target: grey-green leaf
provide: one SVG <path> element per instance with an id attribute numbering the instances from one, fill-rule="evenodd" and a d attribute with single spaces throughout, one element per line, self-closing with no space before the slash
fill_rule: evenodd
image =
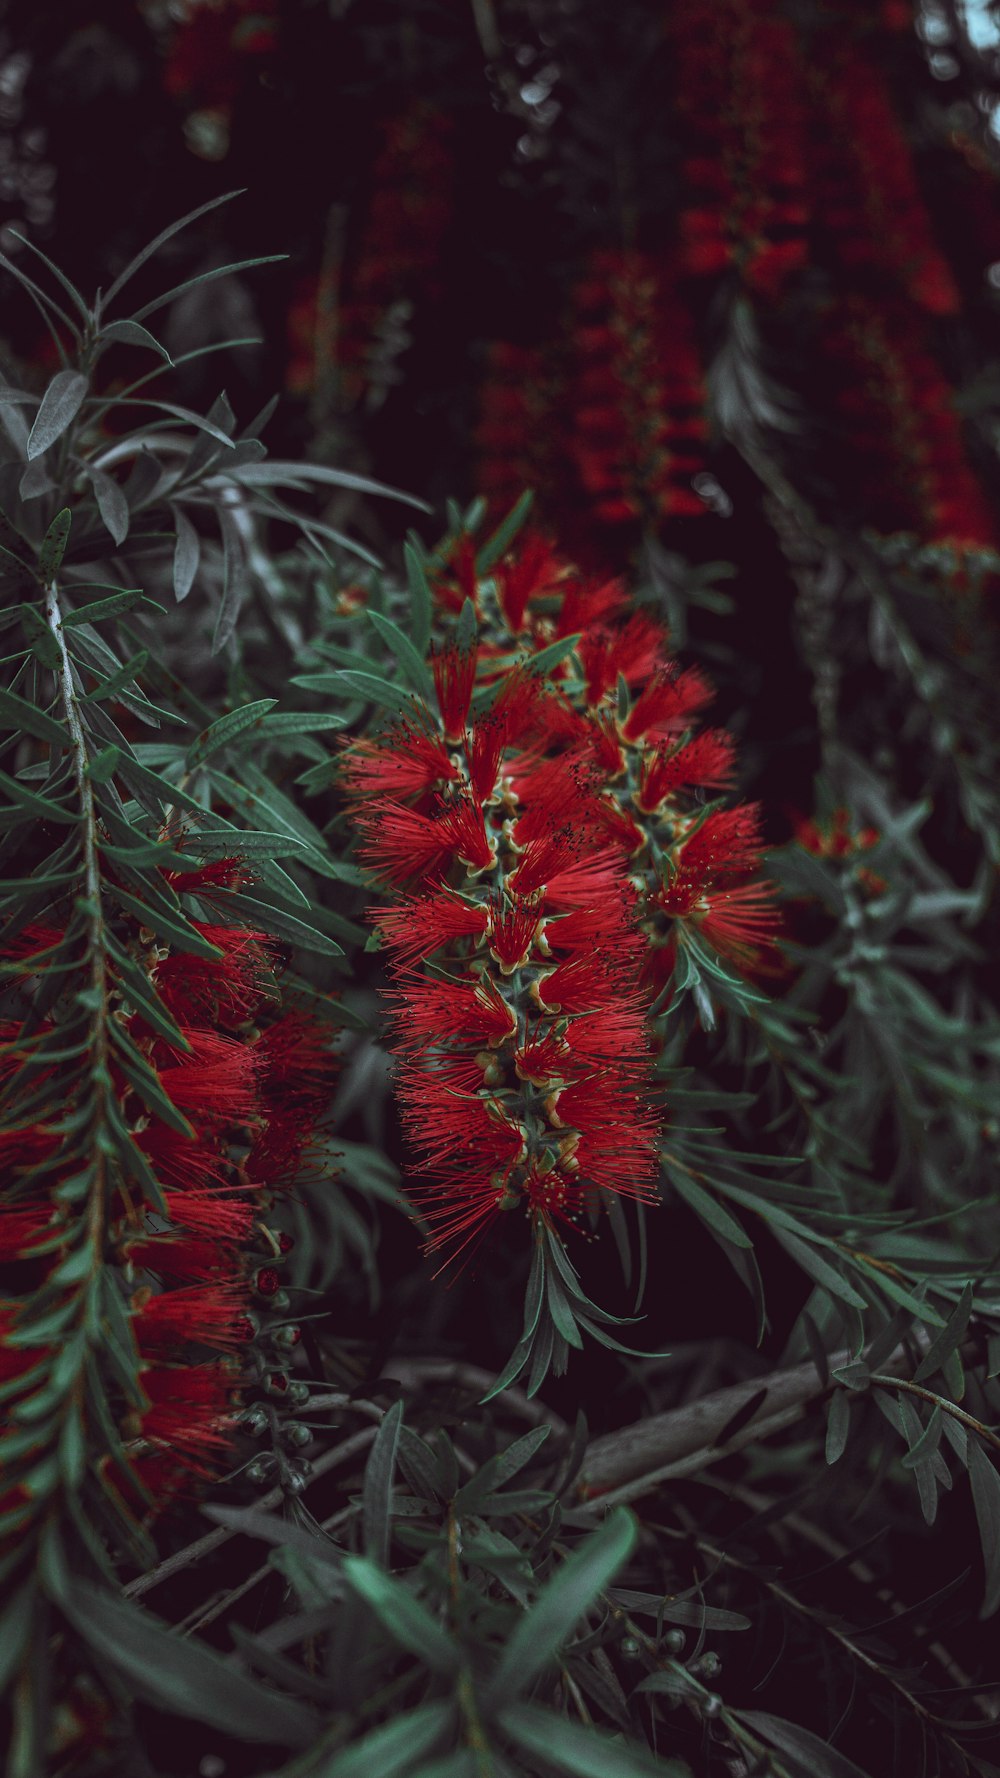
<path id="1" fill-rule="evenodd" d="M 183 1719 L 199 1721 L 246 1742 L 279 1743 L 295 1748 L 310 1746 L 319 1734 L 319 1721 L 310 1709 L 233 1670 L 207 1644 L 183 1640 L 171 1632 L 152 1614 L 78 1579 L 73 1585 L 64 1609 L 85 1642 L 123 1677 L 137 1696 Z"/>
<path id="2" fill-rule="evenodd" d="M 625 1508 L 617 1508 L 610 1514 L 604 1524 L 578 1547 L 543 1588 L 530 1611 L 518 1622 L 506 1645 L 489 1687 L 492 1699 L 511 1698 L 526 1690 L 569 1638 L 582 1615 L 597 1598 L 632 1551 L 638 1534 L 634 1518 Z"/>
<path id="3" fill-rule="evenodd" d="M 81 373 L 68 368 L 56 373 L 44 393 L 28 438 L 26 449 L 29 461 L 39 458 L 66 431 L 78 413 L 88 390 L 88 379 Z"/>

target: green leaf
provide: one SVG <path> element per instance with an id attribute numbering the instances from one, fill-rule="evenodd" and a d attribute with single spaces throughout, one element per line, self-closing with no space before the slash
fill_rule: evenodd
<path id="1" fill-rule="evenodd" d="M 88 378 L 72 368 L 58 371 L 44 393 L 28 438 L 26 450 L 29 461 L 39 458 L 68 428 L 79 411 L 88 391 Z"/>
<path id="2" fill-rule="evenodd" d="M 473 600 L 467 597 L 464 601 L 455 632 L 455 645 L 461 653 L 468 653 L 475 649 L 478 637 L 478 620 Z"/>
<path id="3" fill-rule="evenodd" d="M 522 1617 L 509 1637 L 489 1686 L 489 1696 L 495 1703 L 504 1698 L 512 1698 L 529 1688 L 544 1667 L 554 1660 L 589 1606 L 593 1604 L 634 1548 L 638 1532 L 633 1516 L 624 1508 L 616 1508 L 598 1530 L 584 1540 L 542 1589 L 530 1611 Z"/>
<path id="4" fill-rule="evenodd" d="M 30 733 L 39 739 L 64 748 L 69 744 L 66 730 L 61 724 L 43 711 L 12 692 L 0 689 L 0 728 Z"/>
<path id="5" fill-rule="evenodd" d="M 40 662 L 51 671 L 58 672 L 62 669 L 62 657 L 57 639 L 36 606 L 24 602 L 19 609 L 21 627 L 32 651 Z"/>
<path id="6" fill-rule="evenodd" d="M 134 684 L 149 660 L 149 650 L 143 648 L 119 667 L 106 679 L 100 680 L 93 690 L 77 700 L 82 704 L 99 703 L 116 698 L 121 691 Z M 98 676 L 95 669 L 88 667 L 88 670 Z"/>
<path id="7" fill-rule="evenodd" d="M 105 599 L 92 602 L 64 615 L 62 619 L 63 627 L 69 629 L 115 617 L 142 604 L 164 615 L 166 608 L 140 589 L 121 589 Z M 74 585 L 73 592 L 78 590 Z"/>
<path id="8" fill-rule="evenodd" d="M 101 327 L 98 337 L 99 344 L 112 343 L 120 343 L 147 348 L 156 352 L 169 366 L 173 366 L 173 361 L 166 349 L 151 333 L 137 322 L 129 319 L 122 319 L 113 321 Z"/>
<path id="9" fill-rule="evenodd" d="M 994 1614 L 1000 1606 L 1000 1477 L 994 1464 L 986 1454 L 975 1436 L 969 1436 L 967 1458 L 969 1476 L 985 1566 L 985 1590 L 979 1616 L 984 1619 Z"/>
<path id="10" fill-rule="evenodd" d="M 75 825 L 79 818 L 78 812 L 69 812 L 60 804 L 41 794 L 30 791 L 19 782 L 0 770 L 0 791 L 5 791 L 9 801 L 42 818 L 68 825 Z"/>
<path id="11" fill-rule="evenodd" d="M 282 262 L 288 258 L 287 254 L 262 255 L 212 268 L 187 280 L 172 288 L 135 311 L 131 319 L 139 322 L 193 289 L 201 287 L 225 277 L 264 265 Z"/>
<path id="12" fill-rule="evenodd" d="M 434 697 L 434 685 L 432 673 L 408 637 L 389 619 L 369 609 L 366 614 L 380 636 L 400 663 L 404 677 L 415 692 L 428 702 Z"/>
<path id="13" fill-rule="evenodd" d="M 133 258 L 113 282 L 104 296 L 102 305 L 105 310 L 135 274 L 168 240 L 202 216 L 242 194 L 245 188 L 238 188 L 212 199 L 188 213 L 164 229 Z"/>
<path id="14" fill-rule="evenodd" d="M 217 1653 L 206 1644 L 183 1640 L 148 1612 L 80 1580 L 74 1581 L 64 1609 L 86 1644 L 123 1677 L 136 1696 L 183 1719 L 202 1723 L 246 1742 L 279 1743 L 293 1748 L 308 1747 L 318 1738 L 320 1721 L 310 1709 L 233 1670 Z"/>
<path id="15" fill-rule="evenodd" d="M 964 1337 L 972 1311 L 974 1288 L 972 1281 L 967 1281 L 956 1306 L 946 1323 L 931 1343 L 922 1361 L 912 1377 L 915 1382 L 921 1382 L 943 1368 Z"/>
<path id="16" fill-rule="evenodd" d="M 73 515 L 66 506 L 61 508 L 44 534 L 37 558 L 37 576 L 47 588 L 59 572 L 69 539 L 69 529 L 73 523 Z"/>
<path id="17" fill-rule="evenodd" d="M 850 1427 L 850 1403 L 846 1389 L 835 1388 L 829 1401 L 825 1447 L 825 1459 L 827 1464 L 831 1465 L 838 1461 L 846 1448 Z"/>
<path id="18" fill-rule="evenodd" d="M 391 1528 L 392 1486 L 403 1409 L 401 1401 L 397 1401 L 387 1411 L 378 1429 L 365 1470 L 362 1497 L 362 1508 L 365 1551 L 368 1559 L 384 1569 L 388 1567 Z"/>
<path id="19" fill-rule="evenodd" d="M 129 504 L 121 487 L 110 475 L 95 466 L 88 466 L 87 473 L 93 486 L 96 502 L 101 519 L 116 545 L 120 546 L 127 538 L 130 522 Z"/>
<path id="20" fill-rule="evenodd" d="M 412 695 L 403 685 L 389 681 L 379 675 L 361 670 L 341 669 L 329 674 L 306 674 L 293 677 L 291 683 L 306 689 L 329 691 L 349 691 L 364 698 L 368 702 L 393 710 L 412 707 Z"/>
<path id="21" fill-rule="evenodd" d="M 764 1712 L 742 1710 L 736 1713 L 739 1720 L 794 1762 L 795 1778 L 871 1778 L 870 1774 L 864 1771 L 834 1748 L 807 1729 Z"/>
<path id="22" fill-rule="evenodd" d="M 113 776 L 121 757 L 120 749 L 115 744 L 110 744 L 91 757 L 87 766 L 87 774 L 93 783 L 106 784 Z"/>
<path id="23" fill-rule="evenodd" d="M 547 1438 L 551 1430 L 547 1425 L 533 1429 L 516 1440 L 504 1451 L 487 1461 L 480 1469 L 456 1494 L 454 1503 L 457 1512 L 468 1514 L 477 1512 L 482 1501 L 488 1494 L 502 1487 L 530 1462 Z"/>
<path id="24" fill-rule="evenodd" d="M 415 1655 L 433 1672 L 452 1675 L 459 1663 L 458 1651 L 450 1638 L 427 1609 L 402 1582 L 384 1573 L 365 1557 L 347 1556 L 343 1563 L 343 1574 L 356 1593 L 366 1602 L 395 1641 Z"/>
<path id="25" fill-rule="evenodd" d="M 249 921 L 267 932 L 286 939 L 295 946 L 321 955 L 332 956 L 343 956 L 343 947 L 285 911 L 241 893 L 226 891 L 215 891 L 214 904 L 220 908 L 227 908 L 243 917 L 239 923 L 244 924 Z"/>
<path id="26" fill-rule="evenodd" d="M 175 597 L 178 603 L 182 602 L 190 592 L 196 577 L 200 560 L 201 546 L 199 534 L 188 516 L 178 506 L 172 506 L 176 537 L 172 571 Z"/>
<path id="27" fill-rule="evenodd" d="M 312 481 L 348 489 L 356 492 L 389 497 L 403 502 L 424 512 L 432 510 L 425 501 L 382 483 L 361 475 L 312 463 L 268 459 L 265 463 L 240 465 L 228 473 L 230 479 L 250 486 L 288 483 L 289 479 L 306 483 Z"/>
<path id="28" fill-rule="evenodd" d="M 791 1256 L 814 1281 L 830 1294 L 851 1306 L 863 1310 L 868 1307 L 865 1300 L 841 1275 L 837 1270 L 819 1255 L 813 1246 L 793 1234 L 776 1219 L 771 1219 L 775 1237 Z"/>
<path id="29" fill-rule="evenodd" d="M 14 1592 L 10 1594 L 0 1615 L 0 1695 L 5 1692 L 24 1655 L 33 1627 L 33 1607 L 35 1596 L 35 1581 L 30 1578 Z"/>
<path id="30" fill-rule="evenodd" d="M 196 832 L 187 830 L 184 835 L 184 850 L 198 857 L 241 857 L 250 858 L 260 854 L 270 858 L 293 856 L 307 864 L 315 854 L 307 842 L 292 834 L 251 831 L 237 828 L 227 823 L 224 827 Z"/>
<path id="31" fill-rule="evenodd" d="M 373 1730 L 333 1757 L 332 1761 L 315 1766 L 315 1778 L 402 1778 L 417 1760 L 451 1729 L 454 1719 L 454 1709 L 449 1701 L 422 1705 Z"/>
<path id="32" fill-rule="evenodd" d="M 221 506 L 217 513 L 223 548 L 223 578 L 222 593 L 212 643 L 213 655 L 221 652 L 232 638 L 249 588 L 249 575 L 244 542 L 235 516 L 229 506 Z"/>
<path id="33" fill-rule="evenodd" d="M 421 557 L 412 543 L 405 543 L 404 554 L 411 608 L 410 632 L 414 647 L 422 660 L 425 656 L 430 637 L 432 614 L 432 599 L 431 592 Z"/>
<path id="34" fill-rule="evenodd" d="M 185 763 L 188 771 L 192 771 L 218 752 L 237 736 L 254 724 L 277 704 L 277 698 L 263 698 L 247 704 L 220 717 L 199 735 L 188 750 Z"/>
<path id="35" fill-rule="evenodd" d="M 578 634 L 562 638 L 550 644 L 529 657 L 526 663 L 528 671 L 536 676 L 543 676 L 565 660 L 575 649 L 581 638 Z"/>
<path id="36" fill-rule="evenodd" d="M 647 1750 L 630 1746 L 623 1741 L 612 1740 L 608 1735 L 531 1704 L 520 1703 L 507 1706 L 498 1713 L 499 1726 L 524 1751 L 574 1778 L 690 1778 L 689 1768 L 674 1761 L 657 1759 Z"/>
<path id="37" fill-rule="evenodd" d="M 213 960 L 219 960 L 225 954 L 206 939 L 178 913 L 168 912 L 158 897 L 154 900 L 151 888 L 147 890 L 148 900 L 142 900 L 116 885 L 113 892 L 116 900 L 129 912 L 135 915 L 143 926 L 185 951 Z"/>
<path id="38" fill-rule="evenodd" d="M 475 565 L 477 576 L 482 577 L 504 556 L 527 517 L 534 500 L 534 493 L 529 490 L 523 493 L 492 535 L 477 554 Z"/>
<path id="39" fill-rule="evenodd" d="M 40 260 L 71 300 L 85 324 L 91 320 L 89 308 L 83 296 L 57 264 L 52 261 L 34 242 L 14 228 L 9 228 L 7 232 Z"/>
<path id="40" fill-rule="evenodd" d="M 752 1248 L 753 1243 L 740 1223 L 697 1183 L 679 1170 L 666 1164 L 670 1179 L 678 1194 L 710 1229 L 736 1247 Z"/>

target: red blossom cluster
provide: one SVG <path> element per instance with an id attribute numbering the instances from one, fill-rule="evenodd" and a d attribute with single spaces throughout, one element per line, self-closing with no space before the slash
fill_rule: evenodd
<path id="1" fill-rule="evenodd" d="M 809 126 L 804 100 L 802 59 L 796 33 L 777 0 L 720 0 L 708 10 L 696 0 L 671 0 L 666 25 L 676 72 L 676 104 L 686 129 L 687 152 L 683 164 L 685 194 L 681 220 L 681 251 L 685 268 L 695 274 L 716 274 L 735 266 L 748 289 L 771 298 L 780 293 L 789 274 L 803 268 L 807 261 L 808 179 L 805 143 Z"/>
<path id="2" fill-rule="evenodd" d="M 826 820 L 802 818 L 794 823 L 794 838 L 803 849 L 817 857 L 851 863 L 856 881 L 870 894 L 881 894 L 887 886 L 886 880 L 857 860 L 880 843 L 882 837 L 878 829 L 870 825 L 859 825 L 846 806 L 837 806 Z"/>
<path id="3" fill-rule="evenodd" d="M 701 369 L 687 312 L 672 290 L 665 268 L 646 255 L 635 251 L 598 254 L 574 291 L 572 421 L 568 447 L 582 488 L 598 519 L 614 525 L 642 520 L 652 525 L 674 514 L 702 515 L 705 506 L 690 486 L 692 474 L 704 467 L 703 442 L 706 432 Z"/>
<path id="4" fill-rule="evenodd" d="M 840 325 L 831 327 L 828 348 L 831 364 L 841 372 L 835 402 L 850 443 L 850 454 L 865 501 L 877 509 L 880 529 L 908 529 L 927 540 L 949 540 L 965 545 L 993 547 L 997 530 L 985 494 L 966 456 L 960 416 L 956 410 L 951 387 L 930 350 L 925 330 L 910 308 L 892 308 L 856 297 L 841 305 Z"/>
<path id="5" fill-rule="evenodd" d="M 32 1099 L 30 1015 L 0 1031 L 0 1068 L 9 1105 L 24 1107 L 0 1133 L 0 1158 L 7 1194 L 0 1216 L 0 1240 L 6 1260 L 20 1262 L 31 1288 L 41 1267 L 59 1266 L 76 1200 L 60 1188 L 84 1163 L 104 1169 L 104 1228 L 92 1258 L 106 1270 L 137 1351 L 139 1394 L 130 1399 L 124 1384 L 118 1420 L 143 1487 L 157 1502 L 180 1486 L 186 1473 L 202 1473 L 224 1459 L 232 1446 L 235 1392 L 249 1381 L 264 1382 L 278 1360 L 260 1339 L 260 1309 L 280 1293 L 278 1266 L 291 1243 L 267 1225 L 275 1197 L 292 1186 L 330 1091 L 333 1067 L 327 1030 L 309 1010 L 282 1002 L 275 976 L 275 945 L 267 935 L 232 925 L 191 920 L 205 952 L 165 945 L 137 921 L 122 942 L 166 1018 L 152 1018 L 109 959 L 108 985 L 111 1037 L 107 1066 L 113 1116 L 134 1153 L 130 1169 L 110 1171 L 96 1155 L 83 1156 L 61 1123 L 39 1116 Z M 14 1295 L 0 1304 L 0 1382 L 24 1373 L 25 1388 L 44 1353 L 39 1347 L 3 1343 L 16 1326 L 23 1301 Z M 61 932 L 30 927 L 4 949 L 22 965 L 22 992 L 29 994 Z M 239 867 L 228 861 L 163 876 L 164 886 L 193 893 L 210 906 L 214 890 L 240 880 Z M 69 1069 L 62 1087 L 69 1112 L 84 1089 Z"/>
<path id="6" fill-rule="evenodd" d="M 754 968 L 774 934 L 768 887 L 753 880 L 761 851 L 756 809 L 703 800 L 731 782 L 735 750 L 723 731 L 693 732 L 693 721 L 712 695 L 704 676 L 670 661 L 661 624 L 631 605 L 621 582 L 586 578 L 536 535 L 487 573 L 477 573 L 470 539 L 461 539 L 436 588 L 445 612 L 465 603 L 456 636 L 432 658 L 435 702 L 418 698 L 388 730 L 348 746 L 339 769 L 369 869 L 395 896 L 394 906 L 374 913 L 390 959 L 391 1044 L 400 1058 L 399 1095 L 406 1127 L 434 1183 L 422 1188 L 433 1248 L 472 1242 L 502 1212 L 520 1208 L 549 1223 L 576 1219 L 608 1193 L 648 1196 L 658 1124 L 649 1099 L 650 1003 L 669 986 L 677 945 L 704 944 L 742 968 Z M 572 639 L 561 660 L 535 668 L 541 650 Z"/>
<path id="7" fill-rule="evenodd" d="M 884 79 L 854 38 L 840 45 L 822 67 L 812 73 L 811 86 L 824 123 L 809 134 L 814 163 L 810 170 L 816 193 L 817 218 L 844 272 L 853 280 L 859 275 L 888 280 L 926 311 L 937 316 L 956 313 L 961 299 L 953 275 L 934 237 L 927 208 L 917 182 L 912 152 Z"/>

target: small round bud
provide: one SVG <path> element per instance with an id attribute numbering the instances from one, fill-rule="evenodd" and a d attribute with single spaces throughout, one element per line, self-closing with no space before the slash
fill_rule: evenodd
<path id="1" fill-rule="evenodd" d="M 634 1659 L 640 1655 L 640 1645 L 634 1636 L 624 1636 L 620 1644 L 620 1649 L 622 1656 L 628 1659 Z"/>
<path id="2" fill-rule="evenodd" d="M 280 1291 L 280 1277 L 275 1267 L 271 1266 L 260 1267 L 253 1279 L 253 1287 L 261 1297 L 273 1300 Z"/>
<path id="3" fill-rule="evenodd" d="M 664 1646 L 668 1653 L 679 1656 L 683 1651 L 686 1643 L 686 1638 L 684 1632 L 678 1629 L 672 1629 L 664 1636 Z"/>
<path id="4" fill-rule="evenodd" d="M 287 1399 L 290 1405 L 295 1408 L 304 1407 L 309 1401 L 311 1392 L 307 1384 L 300 1381 L 292 1381 L 289 1386 L 287 1393 Z"/>
<path id="5" fill-rule="evenodd" d="M 287 1292 L 280 1288 L 270 1300 L 270 1306 L 273 1311 L 280 1313 L 284 1313 L 290 1308 L 291 1304 L 290 1298 Z"/>
<path id="6" fill-rule="evenodd" d="M 702 1713 L 705 1717 L 714 1718 L 719 1716 L 723 1707 L 723 1700 L 718 1694 L 712 1693 L 707 1696 L 702 1705 Z"/>
<path id="7" fill-rule="evenodd" d="M 283 1485 L 286 1491 L 295 1494 L 300 1494 L 306 1487 L 306 1476 L 301 1471 L 289 1469 L 283 1479 Z"/>
<path id="8" fill-rule="evenodd" d="M 283 1429 L 283 1439 L 294 1447 L 304 1447 L 311 1442 L 312 1434 L 309 1428 L 299 1421 L 290 1421 Z"/>
<path id="9" fill-rule="evenodd" d="M 290 1349 L 298 1345 L 301 1339 L 301 1331 L 297 1326 L 286 1324 L 275 1329 L 272 1336 L 275 1345 L 284 1349 Z"/>
<path id="10" fill-rule="evenodd" d="M 722 1661 L 718 1654 L 713 1651 L 708 1651 L 700 1657 L 696 1665 L 698 1671 L 701 1676 L 710 1679 L 715 1677 L 722 1671 Z"/>
<path id="11" fill-rule="evenodd" d="M 247 1480 L 255 1485 L 262 1485 L 267 1482 L 271 1467 L 270 1463 L 264 1459 L 255 1459 L 247 1468 L 245 1472 Z"/>
<path id="12" fill-rule="evenodd" d="M 283 1372 L 274 1371 L 270 1373 L 264 1378 L 263 1387 L 268 1394 L 285 1397 L 289 1387 L 289 1377 Z"/>
<path id="13" fill-rule="evenodd" d="M 251 1437 L 260 1437 L 266 1429 L 268 1422 L 267 1414 L 260 1406 L 256 1405 L 243 1410 L 239 1417 L 238 1422 L 242 1430 Z"/>

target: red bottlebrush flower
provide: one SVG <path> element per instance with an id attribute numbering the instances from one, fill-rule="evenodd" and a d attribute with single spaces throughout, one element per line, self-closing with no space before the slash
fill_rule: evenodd
<path id="1" fill-rule="evenodd" d="M 487 833 L 481 809 L 476 802 L 465 796 L 458 796 L 448 805 L 438 821 L 437 826 L 448 848 L 456 858 L 465 863 L 468 873 L 476 874 L 490 869 L 495 862 L 495 850 Z"/>
<path id="2" fill-rule="evenodd" d="M 499 988 L 485 976 L 478 981 L 447 981 L 400 974 L 397 987 L 389 994 L 390 1002 L 399 1010 L 398 1045 L 407 1052 L 465 1042 L 493 1046 L 514 1035 L 517 1028 L 516 1014 L 504 1000 Z"/>
<path id="3" fill-rule="evenodd" d="M 462 650 L 450 645 L 432 658 L 432 671 L 446 741 L 453 744 L 460 742 L 464 734 L 476 678 L 476 654 L 472 649 Z"/>
<path id="4" fill-rule="evenodd" d="M 254 1215 L 243 1188 L 220 1185 L 214 1190 L 183 1189 L 164 1192 L 164 1201 L 171 1221 L 182 1225 L 194 1234 L 239 1245 L 248 1242 L 254 1221 Z"/>
<path id="5" fill-rule="evenodd" d="M 643 688 L 624 723 L 623 733 L 628 741 L 668 739 L 687 729 L 691 720 L 714 696 L 706 679 L 696 667 L 680 671 L 669 664 L 658 669 Z"/>
<path id="6" fill-rule="evenodd" d="M 372 916 L 378 923 L 395 960 L 404 966 L 429 957 L 443 946 L 464 938 L 479 939 L 487 929 L 487 911 L 483 905 L 471 903 L 445 886 L 433 893 L 422 897 L 403 900 L 392 908 L 373 910 Z"/>
<path id="7" fill-rule="evenodd" d="M 758 864 L 761 844 L 759 804 L 745 804 L 731 808 L 712 811 L 684 838 L 680 854 L 680 870 L 685 877 L 710 876 L 715 880 L 723 880 L 752 871 Z"/>
<path id="8" fill-rule="evenodd" d="M 393 800 L 422 798 L 459 779 L 460 774 L 441 738 L 428 729 L 411 722 L 400 722 L 385 730 L 374 740 L 356 739 L 341 757 L 337 780 L 351 799 L 358 800 L 387 797 Z"/>
<path id="9" fill-rule="evenodd" d="M 665 640 L 662 629 L 654 620 L 640 613 L 633 615 L 620 630 L 591 629 L 582 636 L 577 651 L 586 676 L 587 685 L 586 696 L 588 704 L 595 705 L 616 687 L 620 675 L 631 685 L 646 681 L 662 663 Z"/>
<path id="10" fill-rule="evenodd" d="M 167 1290 L 144 1301 L 135 1309 L 133 1319 L 137 1341 L 144 1356 L 149 1357 L 164 1349 L 190 1343 L 212 1346 L 221 1351 L 233 1350 L 244 1343 L 245 1336 L 240 1333 L 237 1324 L 238 1317 L 247 1300 L 245 1286 L 233 1281 L 213 1282 L 208 1285 L 202 1284 Z"/>
<path id="11" fill-rule="evenodd" d="M 438 873 L 453 850 L 453 841 L 439 821 L 399 804 L 387 801 L 379 803 L 377 811 L 366 811 L 358 816 L 357 825 L 364 838 L 358 854 L 368 868 L 391 883 L 397 884 Z"/>
<path id="12" fill-rule="evenodd" d="M 282 1017 L 264 1031 L 255 1051 L 260 1081 L 260 1103 L 265 1124 L 256 1137 L 247 1166 L 254 1180 L 279 1189 L 292 1183 L 314 1138 L 317 1123 L 330 1103 L 339 1063 L 330 1046 L 329 1026 L 306 1010 L 292 1006 Z"/>
<path id="13" fill-rule="evenodd" d="M 149 1236 L 129 1244 L 128 1254 L 136 1268 L 153 1272 L 162 1277 L 172 1279 L 203 1280 L 222 1273 L 230 1281 L 235 1281 L 238 1276 L 235 1251 L 232 1246 L 204 1238 L 196 1239 L 169 1231 Z"/>
<path id="14" fill-rule="evenodd" d="M 577 476 L 598 516 L 605 524 L 655 523 L 673 511 L 705 511 L 688 487 L 678 486 L 679 469 L 700 467 L 700 456 L 691 452 L 705 431 L 700 372 L 686 308 L 675 298 L 666 266 L 645 255 L 632 251 L 597 255 L 574 291 L 574 310 L 569 331 L 576 357 L 575 385 L 572 392 L 573 424 L 568 445 Z"/>
<path id="15" fill-rule="evenodd" d="M 207 1029 L 187 1029 L 182 1025 L 181 1030 L 191 1046 L 190 1052 L 178 1056 L 174 1051 L 158 1058 L 160 1077 L 165 1090 L 176 1107 L 197 1124 L 235 1124 L 252 1120 L 257 1109 L 254 1053 L 234 1038 Z"/>
<path id="16" fill-rule="evenodd" d="M 197 1467 L 216 1461 L 230 1449 L 234 1424 L 231 1400 L 236 1379 L 222 1363 L 147 1368 L 142 1374 L 142 1387 L 150 1404 L 142 1416 L 142 1436 Z M 139 1475 L 145 1475 L 147 1464 L 140 1464 Z"/>
<path id="17" fill-rule="evenodd" d="M 493 797 L 500 765 L 508 737 L 509 724 L 502 711 L 490 715 L 476 722 L 468 739 L 469 778 L 474 796 L 481 805 Z"/>
<path id="18" fill-rule="evenodd" d="M 509 975 L 513 970 L 522 966 L 528 958 L 539 922 L 539 907 L 534 903 L 494 898 L 489 910 L 489 949 L 504 975 Z"/>
<path id="19" fill-rule="evenodd" d="M 547 887 L 551 879 L 560 877 L 579 859 L 581 842 L 577 834 L 566 828 L 529 842 L 517 866 L 507 877 L 507 887 L 520 898 L 532 897 Z"/>
<path id="20" fill-rule="evenodd" d="M 762 952 L 773 946 L 781 919 L 775 907 L 773 886 L 765 882 L 752 882 L 711 891 L 707 897 L 708 905 L 699 915 L 696 922 L 702 934 L 715 950 L 744 968 L 753 969 L 759 967 Z"/>
<path id="21" fill-rule="evenodd" d="M 538 533 L 530 533 L 522 539 L 517 555 L 503 562 L 494 570 L 501 609 L 512 636 L 518 636 L 524 628 L 529 605 L 535 600 L 565 594 L 567 578 L 573 571 L 556 553 L 549 541 Z"/>
<path id="22" fill-rule="evenodd" d="M 671 750 L 660 746 L 643 760 L 638 805 L 644 811 L 651 812 L 680 790 L 697 787 L 721 788 L 731 781 L 735 765 L 735 746 L 731 736 L 724 730 L 707 730 L 685 745 Z"/>
<path id="23" fill-rule="evenodd" d="M 178 1022 L 219 1024 L 231 1029 L 253 1018 L 263 996 L 263 977 L 274 968 L 275 942 L 267 935 L 234 927 L 193 922 L 197 931 L 225 954 L 218 960 L 207 959 L 187 952 L 174 951 L 156 965 L 152 979 L 160 999 Z"/>

